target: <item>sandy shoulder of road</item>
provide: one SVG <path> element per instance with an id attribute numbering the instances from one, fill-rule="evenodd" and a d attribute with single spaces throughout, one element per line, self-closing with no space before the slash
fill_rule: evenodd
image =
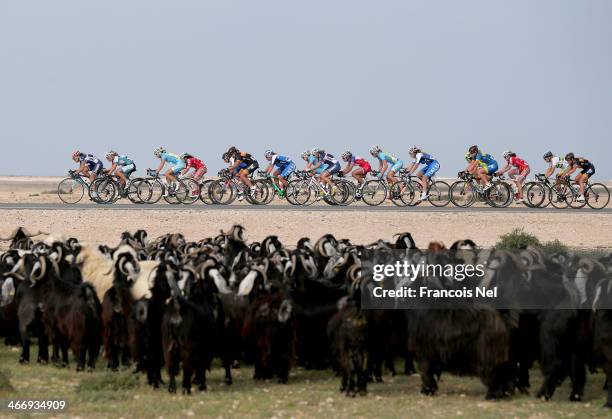
<path id="1" fill-rule="evenodd" d="M 459 239 L 470 238 L 482 246 L 493 246 L 500 236 L 516 228 L 521 228 L 545 241 L 557 239 L 570 246 L 580 248 L 612 248 L 612 217 L 604 214 L 556 213 L 537 213 L 515 214 L 488 212 L 484 213 L 458 212 L 387 212 L 305 211 L 301 212 L 218 210 L 205 211 L 183 210 L 114 211 L 99 209 L 77 211 L 59 210 L 3 210 L 0 222 L 0 236 L 5 237 L 17 226 L 26 226 L 32 231 L 57 232 L 83 240 L 114 245 L 124 230 L 146 229 L 152 238 L 168 232 L 181 232 L 191 241 L 218 234 L 221 229 L 227 230 L 236 222 L 246 227 L 249 240 L 260 240 L 267 235 L 277 235 L 285 244 L 294 245 L 300 237 L 317 238 L 329 232 L 340 238 L 347 238 L 356 243 L 369 243 L 381 238 L 391 240 L 394 234 L 401 232 L 411 232 L 418 245 L 425 246 L 431 241 L 441 241 L 448 245 Z"/>

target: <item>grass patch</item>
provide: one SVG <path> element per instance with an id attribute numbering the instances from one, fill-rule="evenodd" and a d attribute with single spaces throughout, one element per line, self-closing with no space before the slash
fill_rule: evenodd
<path id="1" fill-rule="evenodd" d="M 0 391 L 7 392 L 12 392 L 15 390 L 11 383 L 10 378 L 10 371 L 6 370 L 7 369 L 3 369 L 1 370 L 0 371 Z"/>
<path id="2" fill-rule="evenodd" d="M 570 247 L 561 242 L 557 238 L 556 240 L 545 242 L 540 246 L 543 252 L 550 255 L 558 253 L 570 253 Z"/>
<path id="3" fill-rule="evenodd" d="M 77 393 L 98 392 L 102 391 L 107 392 L 114 392 L 133 389 L 139 387 L 140 383 L 138 374 L 134 374 L 128 371 L 124 371 L 116 373 L 108 372 L 108 371 L 98 375 L 92 375 L 86 376 L 81 380 L 76 389 Z"/>

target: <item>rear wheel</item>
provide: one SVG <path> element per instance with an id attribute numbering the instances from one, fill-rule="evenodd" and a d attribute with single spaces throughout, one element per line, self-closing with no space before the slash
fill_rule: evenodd
<path id="1" fill-rule="evenodd" d="M 61 201 L 67 204 L 75 204 L 81 201 L 84 195 L 85 188 L 83 184 L 74 178 L 70 177 L 62 180 L 58 185 L 57 193 Z"/>
<path id="2" fill-rule="evenodd" d="M 585 192 L 585 198 L 589 207 L 593 209 L 601 209 L 605 208 L 609 204 L 610 198 L 610 192 L 608 188 L 604 185 L 600 183 L 594 183 L 589 186 Z"/>
<path id="3" fill-rule="evenodd" d="M 387 187 L 382 180 L 368 180 L 365 184 L 362 190 L 362 200 L 368 205 L 373 206 L 377 206 L 383 203 L 387 197 L 388 193 Z"/>
<path id="4" fill-rule="evenodd" d="M 309 181 L 305 180 L 301 180 L 294 185 L 294 189 L 293 194 L 295 201 L 298 205 L 309 205 L 315 201 L 313 194 L 316 198 L 317 191 L 312 188 Z"/>
<path id="5" fill-rule="evenodd" d="M 182 201 L 181 199 L 181 203 L 188 205 L 192 204 L 198 200 L 200 196 L 200 186 L 198 182 L 194 179 L 190 178 L 186 178 L 182 180 L 182 181 L 186 188 L 187 192 Z"/>
<path id="6" fill-rule="evenodd" d="M 568 185 L 564 183 L 554 185 L 550 188 L 549 199 L 552 206 L 558 209 L 562 209 L 566 208 L 570 205 L 573 200 L 572 194 Z"/>
<path id="7" fill-rule="evenodd" d="M 159 180 L 154 178 L 152 179 L 145 179 L 137 185 L 137 193 L 140 200 L 144 203 L 150 204 L 154 204 L 160 201 L 163 195 L 164 187 Z"/>
<path id="8" fill-rule="evenodd" d="M 206 180 L 201 184 L 200 189 L 200 200 L 205 204 L 210 205 L 214 204 L 210 197 L 210 188 L 213 182 L 213 180 Z"/>
<path id="9" fill-rule="evenodd" d="M 512 201 L 513 197 L 512 193 L 512 189 L 509 184 L 504 182 L 496 183 L 485 192 L 485 197 L 487 201 L 491 206 L 499 208 L 503 208 L 508 206 Z"/>
<path id="10" fill-rule="evenodd" d="M 189 193 L 189 191 L 186 185 L 182 180 L 178 180 L 174 185 L 174 190 L 166 195 L 162 196 L 167 203 L 174 205 L 179 204 L 186 200 Z"/>
<path id="11" fill-rule="evenodd" d="M 469 182 L 465 181 L 457 181 L 450 186 L 450 200 L 455 206 L 465 208 L 470 207 L 475 202 L 476 196 L 476 192 L 473 185 Z"/>
<path id="12" fill-rule="evenodd" d="M 133 203 L 138 204 L 142 204 L 143 202 L 140 198 L 138 194 L 138 188 L 139 184 L 144 180 L 141 178 L 135 178 L 133 179 L 128 181 L 126 196 Z"/>
<path id="13" fill-rule="evenodd" d="M 410 183 L 404 180 L 399 180 L 390 186 L 389 196 L 394 205 L 401 206 L 406 206 L 411 204 L 414 199 L 415 193 L 413 188 Z"/>
<path id="14" fill-rule="evenodd" d="M 273 200 L 275 195 L 275 191 L 269 183 L 271 181 L 261 180 L 252 181 L 254 193 L 251 196 L 251 191 L 247 191 L 247 189 L 245 186 L 246 200 L 252 204 L 259 205 L 265 205 L 269 203 Z"/>
<path id="15" fill-rule="evenodd" d="M 572 208 L 579 209 L 585 207 L 587 202 L 586 198 L 586 196 L 584 200 L 580 201 L 577 200 L 579 195 L 579 186 L 576 182 L 572 181 L 571 187 L 573 200 L 569 203 Z M 585 192 L 586 190 L 586 185 L 585 187 Z"/>
<path id="16" fill-rule="evenodd" d="M 299 180 L 296 180 L 289 182 L 285 192 L 285 197 L 290 204 L 295 205 L 299 205 L 296 198 L 297 194 L 297 192 L 296 185 L 300 182 L 302 181 Z"/>
<path id="17" fill-rule="evenodd" d="M 115 199 L 118 194 L 118 188 L 116 183 L 112 179 L 108 178 L 97 178 L 90 184 L 89 194 L 92 199 L 95 202 L 99 204 L 106 204 L 113 203 Z"/>

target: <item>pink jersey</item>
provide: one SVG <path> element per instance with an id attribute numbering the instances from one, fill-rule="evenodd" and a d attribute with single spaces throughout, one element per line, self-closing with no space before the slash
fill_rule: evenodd
<path id="1" fill-rule="evenodd" d="M 515 156 L 509 158 L 509 164 L 513 166 L 519 170 L 521 172 L 522 172 L 530 167 L 529 166 L 524 160 L 519 158 Z"/>

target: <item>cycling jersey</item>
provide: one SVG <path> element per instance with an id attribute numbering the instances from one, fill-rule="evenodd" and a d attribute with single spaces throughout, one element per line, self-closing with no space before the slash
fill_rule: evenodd
<path id="1" fill-rule="evenodd" d="M 116 155 L 113 159 L 113 164 L 115 164 L 119 166 L 126 166 L 134 164 L 133 160 L 128 157 L 125 155 Z"/>
<path id="2" fill-rule="evenodd" d="M 556 169 L 566 170 L 569 166 L 569 164 L 563 159 L 557 156 L 553 156 L 551 159 L 549 163 L 549 167 L 553 167 Z"/>
<path id="3" fill-rule="evenodd" d="M 167 152 L 163 152 L 160 156 L 161 159 L 171 164 L 176 165 L 184 162 L 180 159 L 180 157 L 175 154 Z"/>
<path id="4" fill-rule="evenodd" d="M 428 165 L 433 162 L 436 161 L 434 157 L 429 154 L 420 152 L 416 154 L 414 162 L 418 162 L 420 164 Z"/>
<path id="5" fill-rule="evenodd" d="M 377 158 L 383 161 L 387 161 L 388 163 L 395 164 L 399 159 L 395 156 L 393 154 L 387 153 L 381 151 L 378 155 Z"/>
<path id="6" fill-rule="evenodd" d="M 498 164 L 496 160 L 489 154 L 479 152 L 475 157 L 475 160 L 479 161 L 485 164 L 486 165 L 487 173 L 490 174 L 495 173 L 498 169 Z"/>
<path id="7" fill-rule="evenodd" d="M 348 163 L 351 164 L 356 165 L 360 167 L 364 170 L 364 174 L 368 174 L 371 170 L 371 166 L 369 162 L 363 158 L 358 156 L 353 155 L 349 161 Z"/>
<path id="8" fill-rule="evenodd" d="M 253 156 L 248 153 L 240 151 L 239 151 L 234 154 L 234 158 L 242 163 L 244 163 L 248 166 L 252 165 L 254 161 Z"/>
<path id="9" fill-rule="evenodd" d="M 270 164 L 280 169 L 284 168 L 294 162 L 289 158 L 281 155 L 275 154 L 272 158 Z"/>
<path id="10" fill-rule="evenodd" d="M 529 169 L 529 165 L 522 159 L 519 158 L 515 156 L 512 156 L 508 161 L 509 164 L 516 168 L 520 172 L 522 172 L 528 169 Z"/>
<path id="11" fill-rule="evenodd" d="M 574 160 L 573 166 L 577 166 L 583 169 L 592 167 L 592 163 L 586 159 L 580 157 L 576 157 Z"/>
<path id="12" fill-rule="evenodd" d="M 328 153 L 325 153 L 323 157 L 319 160 L 321 161 L 325 164 L 329 166 L 332 166 L 338 164 L 338 160 L 332 155 Z"/>
<path id="13" fill-rule="evenodd" d="M 311 166 L 312 167 L 317 165 L 319 161 L 315 156 L 311 155 L 308 158 L 308 162 Z M 316 175 L 317 174 L 321 174 L 327 167 L 327 165 L 323 163 L 315 170 Z"/>
<path id="14" fill-rule="evenodd" d="M 87 166 L 89 171 L 96 173 L 99 173 L 103 168 L 103 164 L 101 160 L 94 156 L 90 154 L 87 154 L 81 153 L 79 157 L 79 161 Z"/>
<path id="15" fill-rule="evenodd" d="M 186 158 L 186 169 L 193 168 L 196 170 L 198 170 L 206 168 L 205 164 L 199 159 L 194 157 L 190 157 Z"/>

